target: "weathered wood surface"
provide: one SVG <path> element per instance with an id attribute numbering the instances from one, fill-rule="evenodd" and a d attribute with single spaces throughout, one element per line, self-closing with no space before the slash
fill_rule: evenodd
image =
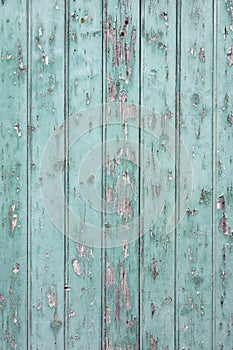
<path id="1" fill-rule="evenodd" d="M 232 134 L 233 4 L 231 0 L 217 1 L 192 0 L 184 1 L 154 0 L 138 1 L 128 0 L 34 1 L 2 0 L 0 4 L 1 27 L 0 32 L 1 54 L 0 70 L 1 102 L 0 124 L 1 160 L 0 196 L 1 200 L 0 291 L 1 349 L 135 349 L 165 350 L 172 349 L 233 349 L 233 287 L 232 228 L 233 224 L 232 179 L 233 173 L 232 156 L 233 138 Z"/>
<path id="2" fill-rule="evenodd" d="M 212 329 L 214 300 L 212 287 L 213 277 L 213 259 L 212 212 L 214 204 L 212 186 L 213 181 L 212 172 L 213 150 L 212 140 L 215 136 L 213 126 L 213 103 L 212 99 L 213 85 L 212 67 L 213 63 L 213 46 L 212 33 L 214 33 L 213 21 L 208 20 L 214 17 L 214 11 L 213 4 L 209 2 L 196 1 L 195 5 L 191 2 L 183 2 L 181 10 L 180 33 L 180 43 L 181 51 L 180 64 L 181 68 L 180 77 L 179 134 L 187 149 L 191 160 L 191 169 L 186 169 L 186 159 L 179 155 L 179 169 L 178 202 L 180 207 L 185 203 L 187 212 L 184 217 L 178 217 L 179 226 L 177 232 L 177 295 L 177 324 L 179 331 L 177 338 L 177 348 L 193 348 L 197 349 L 214 348 L 214 339 Z M 191 192 L 187 184 L 190 171 L 193 171 Z"/>
<path id="3" fill-rule="evenodd" d="M 0 247 L 1 265 L 0 299 L 1 319 L 1 349 L 23 349 L 27 347 L 27 304 L 28 297 L 27 258 L 27 137 L 27 43 L 26 39 L 27 25 L 25 19 L 26 5 L 14 0 L 13 4 L 1 4 L 1 66 L 0 70 L 1 112 L 0 121 L 1 127 L 1 172 L 0 187 L 1 209 L 1 243 Z M 15 9 L 12 14 L 12 5 Z"/>

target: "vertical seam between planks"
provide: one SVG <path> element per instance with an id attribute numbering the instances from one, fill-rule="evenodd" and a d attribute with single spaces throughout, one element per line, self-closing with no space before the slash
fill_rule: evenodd
<path id="1" fill-rule="evenodd" d="M 32 285 L 32 257 L 31 253 L 32 247 L 32 231 L 31 222 L 32 224 L 31 195 L 32 192 L 31 183 L 32 174 L 31 169 L 32 149 L 31 122 L 32 88 L 32 48 L 31 44 L 32 30 L 32 12 L 31 0 L 27 0 L 26 8 L 27 16 L 27 21 L 26 19 L 27 27 L 27 132 L 27 185 L 27 196 L 26 194 L 27 202 L 27 266 L 27 279 L 26 286 L 27 284 L 26 301 L 26 323 L 27 345 L 27 349 L 30 350 L 31 348 L 32 326 L 32 295 L 31 291 Z"/>
<path id="2" fill-rule="evenodd" d="M 103 339 L 103 327 L 102 323 L 103 317 L 103 302 L 102 298 L 103 284 L 103 248 L 102 250 L 103 244 L 103 175 L 104 177 L 103 170 L 103 126 L 102 124 L 101 137 L 102 146 L 101 153 L 101 158 L 102 156 L 101 162 L 102 166 L 101 181 L 101 237 L 100 258 L 101 267 L 100 282 L 101 289 L 100 298 L 100 350 L 102 349 Z M 101 20 L 102 32 L 102 43 L 101 48 L 102 70 L 102 89 L 101 102 L 102 106 L 101 111 L 101 120 L 103 125 L 103 104 L 104 100 L 103 83 L 104 72 L 103 63 L 104 41 L 104 35 L 103 37 L 104 31 L 104 0 L 102 0 L 101 4 L 102 4 L 101 8 L 102 22 Z"/>
<path id="3" fill-rule="evenodd" d="M 142 40 L 143 40 L 142 36 L 143 30 L 142 30 L 144 15 L 144 10 L 143 6 L 145 1 L 139 0 L 139 136 L 138 134 L 139 142 L 139 150 L 138 148 L 139 156 L 139 160 L 138 181 L 139 185 L 138 187 L 139 191 L 138 196 L 138 218 L 139 216 L 138 223 L 138 335 L 137 339 L 138 349 L 143 349 L 143 331 L 141 334 L 141 311 L 143 311 L 143 303 L 141 303 L 141 284 L 142 286 L 141 279 L 141 264 L 142 262 L 141 253 L 143 253 L 144 239 L 143 233 L 141 232 L 144 228 L 144 221 L 141 217 L 141 205 L 144 205 L 143 190 L 140 189 L 145 187 L 141 183 L 142 178 L 141 175 L 141 166 L 144 166 L 141 163 L 143 156 L 141 153 L 142 129 L 141 131 L 142 125 L 142 99 L 143 101 L 142 95 L 143 91 L 142 84 L 143 75 L 142 71 L 143 67 L 142 60 L 142 51 L 143 45 Z"/>
<path id="4" fill-rule="evenodd" d="M 218 35 L 218 0 L 213 0 L 213 9 L 212 24 L 213 28 L 212 45 L 212 116 L 213 120 L 212 125 L 212 184 L 212 313 L 213 317 L 212 324 L 212 349 L 215 350 L 216 348 L 216 285 L 216 268 L 215 264 L 216 260 L 216 206 L 215 202 L 217 189 L 216 186 L 216 162 L 217 142 L 216 138 L 217 130 L 217 114 L 216 110 L 217 106 L 217 69 Z"/>
<path id="5" fill-rule="evenodd" d="M 101 156 L 102 166 L 102 180 L 101 191 L 102 195 L 101 208 L 101 266 L 101 311 L 100 313 L 101 317 L 100 324 L 101 328 L 100 343 L 100 349 L 104 349 L 105 335 L 106 330 L 105 317 L 104 313 L 105 311 L 105 300 L 106 296 L 105 281 L 106 252 L 105 243 L 105 232 L 104 225 L 106 210 L 105 197 L 105 193 L 106 175 L 104 169 L 104 160 L 106 152 L 106 147 L 105 149 L 106 141 L 105 115 L 106 109 L 106 66 L 107 44 L 106 46 L 107 38 L 107 33 L 108 32 L 104 33 L 105 28 L 104 25 L 107 20 L 107 5 L 105 0 L 102 0 L 102 62 L 102 97 L 101 95 L 102 103 L 102 113 L 101 117 L 102 125 L 101 139 L 102 143 L 102 152 Z"/>
<path id="6" fill-rule="evenodd" d="M 69 297 L 68 293 L 69 277 L 69 219 L 68 215 L 69 197 L 69 30 L 70 26 L 69 17 L 69 11 L 70 1 L 68 0 L 64 4 L 64 195 L 64 253 L 63 251 L 64 260 L 64 316 L 63 320 L 64 324 L 64 349 L 68 348 L 67 347 L 68 333 L 68 318 L 67 320 Z"/>
<path id="7" fill-rule="evenodd" d="M 180 114 L 181 110 L 180 105 L 180 98 L 181 76 L 181 11 L 181 6 L 182 0 L 176 0 L 176 73 L 175 96 L 175 116 L 176 114 L 175 123 L 175 180 L 175 209 L 176 213 L 175 218 L 175 233 L 174 256 L 174 345 L 175 349 L 180 349 L 179 328 L 179 248 L 180 250 L 179 244 L 180 224 L 179 219 L 180 221 Z"/>

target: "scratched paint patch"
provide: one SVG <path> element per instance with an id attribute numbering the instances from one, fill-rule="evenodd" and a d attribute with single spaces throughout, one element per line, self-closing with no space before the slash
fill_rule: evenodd
<path id="1" fill-rule="evenodd" d="M 64 206 L 66 205 L 70 228 L 69 237 L 81 244 L 97 247 L 110 247 L 121 246 L 124 241 L 130 242 L 149 231 L 159 218 L 169 198 L 168 183 L 175 180 L 175 139 L 176 131 L 165 117 L 149 109 L 131 104 L 114 102 L 104 105 L 99 105 L 76 113 L 69 118 L 68 124 L 63 124 L 53 132 L 44 150 L 40 166 L 40 189 L 45 208 L 52 222 L 64 234 Z M 186 189 L 191 196 L 192 190 L 192 171 L 190 157 L 185 145 L 180 142 L 180 156 L 186 170 L 181 176 L 185 176 Z M 172 205 L 168 206 L 168 219 L 165 229 L 168 234 L 175 229 L 175 209 Z M 69 127 L 69 150 L 70 154 L 69 163 L 69 170 L 65 169 L 64 142 L 64 131 Z M 64 171 L 70 171 L 70 199 L 68 204 L 64 195 Z M 98 137 L 107 126 L 108 133 L 107 141 Z M 180 215 L 181 219 L 186 213 L 187 208 L 184 202 L 181 206 Z M 139 208 L 140 192 L 144 195 L 140 213 L 133 208 Z M 143 233 L 139 231 L 140 224 L 145 217 Z M 76 162 L 74 168 L 77 174 L 72 174 L 72 162 Z M 109 239 L 102 241 L 103 232 Z M 93 141 L 90 148 L 90 142 L 85 142 L 91 137 Z M 137 134 L 142 136 L 138 139 L 134 139 Z M 78 273 L 78 268 L 75 264 L 74 268 Z M 142 125 L 139 129 L 139 119 Z M 90 215 L 85 215 L 87 209 Z M 135 172 L 141 176 L 134 176 Z M 72 198 L 72 189 L 75 194 Z M 169 163 L 171 168 L 166 168 Z M 104 220 L 99 220 L 100 216 Z"/>

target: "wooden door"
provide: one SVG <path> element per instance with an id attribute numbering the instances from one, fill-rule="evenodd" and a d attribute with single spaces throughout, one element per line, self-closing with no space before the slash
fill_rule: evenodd
<path id="1" fill-rule="evenodd" d="M 1 349 L 57 349 L 156 350 L 233 349 L 233 242 L 233 191 L 232 187 L 233 107 L 232 79 L 233 69 L 233 4 L 231 0 L 144 0 L 66 0 L 37 1 L 33 0 L 0 0 L 0 27 L 1 59 L 0 65 L 1 107 L 0 119 L 1 161 L 0 196 L 1 202 L 0 289 Z"/>

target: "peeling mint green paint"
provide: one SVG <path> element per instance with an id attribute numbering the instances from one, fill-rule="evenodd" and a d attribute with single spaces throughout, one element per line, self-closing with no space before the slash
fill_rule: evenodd
<path id="1" fill-rule="evenodd" d="M 222 1 L 122 0 L 57 1 L 2 0 L 0 4 L 0 36 L 1 40 L 0 79 L 1 103 L 0 122 L 1 158 L 0 198 L 1 202 L 0 289 L 1 349 L 46 349 L 166 350 L 233 349 L 233 282 L 232 235 L 233 229 L 232 202 L 232 134 L 233 4 L 231 0 Z M 52 186 L 45 192 L 47 179 Z M 59 192 L 55 185 L 59 173 Z"/>

